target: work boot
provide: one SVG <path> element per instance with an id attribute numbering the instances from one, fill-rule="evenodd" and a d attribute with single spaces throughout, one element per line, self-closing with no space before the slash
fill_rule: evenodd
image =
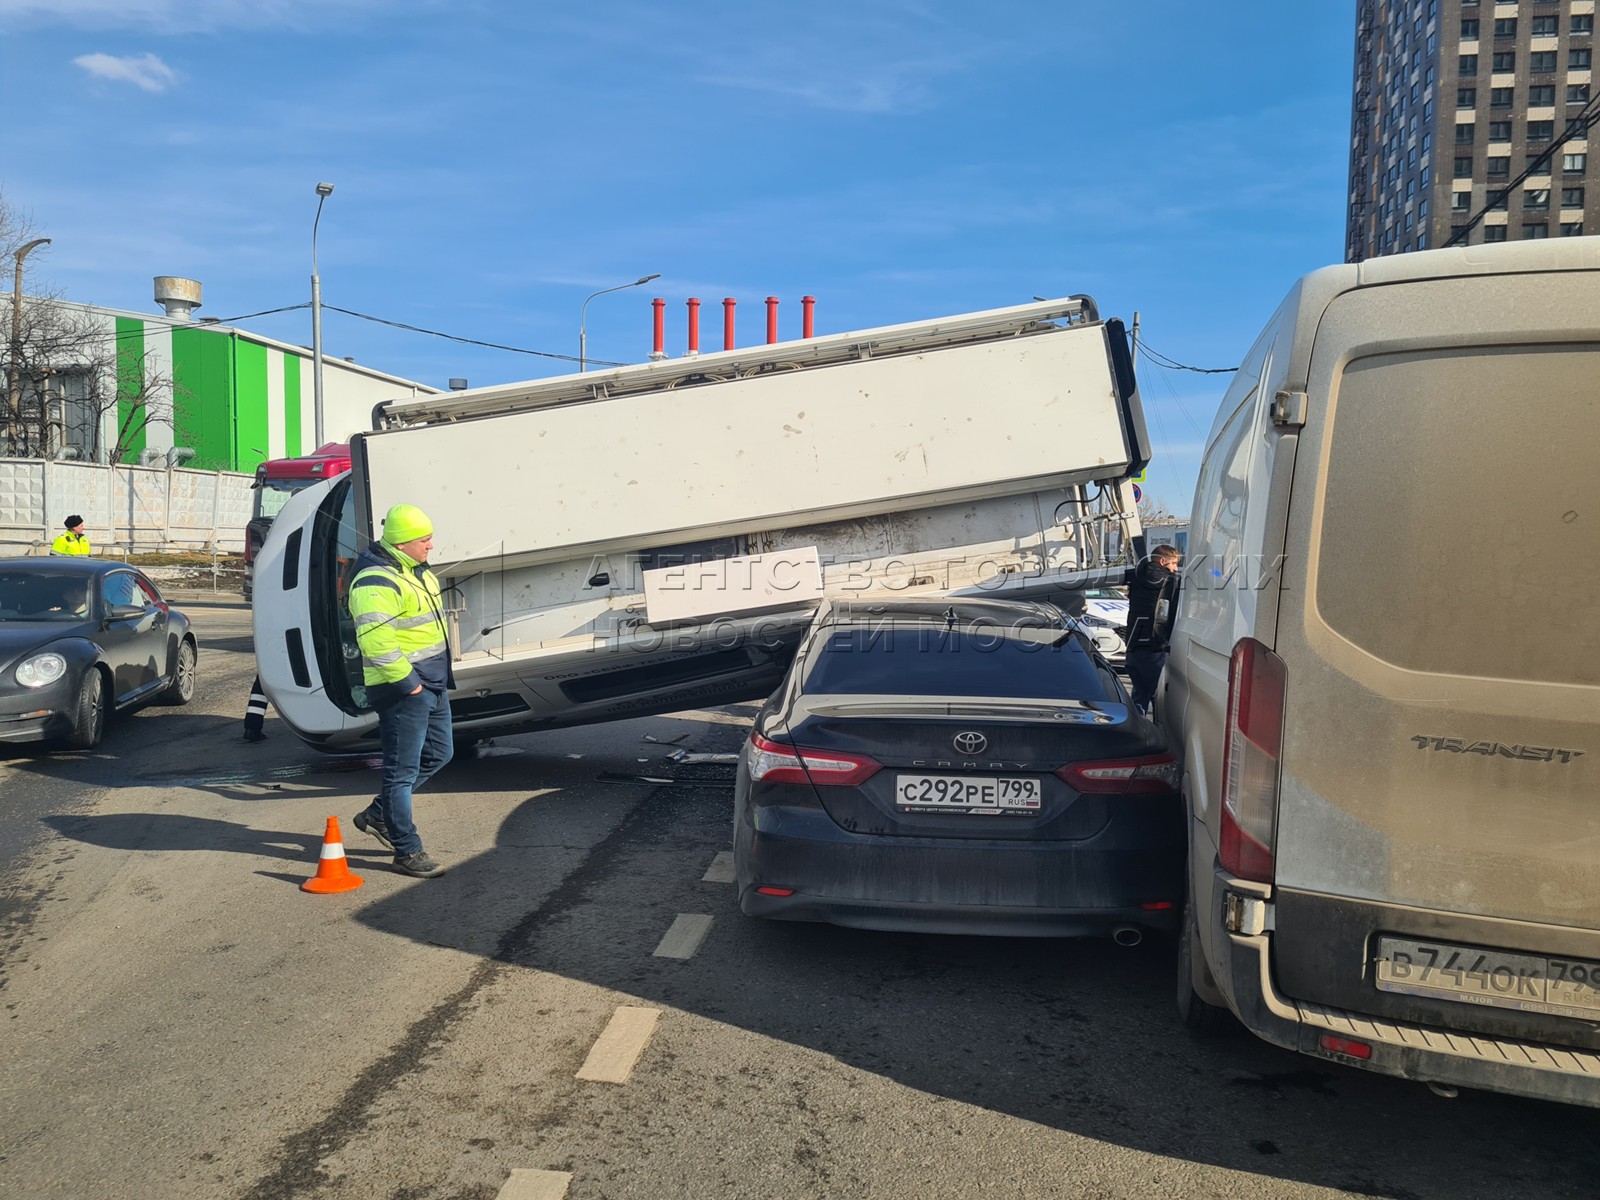
<path id="1" fill-rule="evenodd" d="M 371 836 L 389 850 L 394 851 L 394 846 L 388 831 L 383 822 L 377 818 L 369 817 L 366 812 L 360 812 L 353 819 L 353 823 L 358 830 Z"/>
<path id="2" fill-rule="evenodd" d="M 394 862 L 396 869 L 411 876 L 422 878 L 431 878 L 442 874 L 446 869 L 422 850 L 410 855 L 396 855 Z"/>

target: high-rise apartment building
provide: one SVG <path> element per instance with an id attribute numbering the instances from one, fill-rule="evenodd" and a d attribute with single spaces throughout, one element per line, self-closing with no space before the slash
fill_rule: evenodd
<path id="1" fill-rule="evenodd" d="M 1357 0 L 1357 33 L 1346 254 L 1347 261 L 1456 243 L 1465 244 L 1600 233 L 1600 145 L 1590 151 L 1591 133 L 1599 137 L 1600 95 L 1593 87 L 1596 0 Z"/>

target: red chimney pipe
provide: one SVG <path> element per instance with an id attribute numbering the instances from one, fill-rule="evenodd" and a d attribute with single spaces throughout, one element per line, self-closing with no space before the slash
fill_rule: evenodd
<path id="1" fill-rule="evenodd" d="M 803 320 L 802 338 L 807 339 L 814 337 L 814 314 L 815 298 L 809 295 L 802 296 Z"/>
<path id="2" fill-rule="evenodd" d="M 658 359 L 665 357 L 664 342 L 664 311 L 666 303 L 663 298 L 657 297 L 652 300 L 653 314 L 653 348 L 651 358 Z"/>
<path id="3" fill-rule="evenodd" d="M 699 312 L 701 301 L 697 298 L 692 298 L 687 299 L 688 318 L 687 353 L 696 356 L 699 352 L 700 324 L 700 316 Z"/>
<path id="4" fill-rule="evenodd" d="M 723 300 L 724 314 L 724 350 L 731 350 L 735 348 L 735 310 L 737 302 L 734 298 L 728 297 Z"/>
<path id="5" fill-rule="evenodd" d="M 767 344 L 775 344 L 778 340 L 778 315 L 779 297 L 770 296 L 766 298 L 767 319 L 766 338 Z"/>

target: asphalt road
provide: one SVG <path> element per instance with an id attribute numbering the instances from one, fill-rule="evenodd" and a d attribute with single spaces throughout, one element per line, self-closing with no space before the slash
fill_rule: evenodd
<path id="1" fill-rule="evenodd" d="M 252 670 L 246 609 L 187 604 L 202 638 L 199 696 L 187 709 L 151 709 L 116 722 L 94 754 L 0 753 L 0 1197 L 420 1198 L 933 1197 L 1593 1197 L 1600 1193 L 1597 1113 L 1476 1093 L 1445 1101 L 1425 1089 L 1284 1053 L 1244 1034 L 1200 1044 L 1182 1032 L 1172 1011 L 1169 945 L 888 935 L 751 921 L 738 915 L 716 857 L 730 847 L 731 767 L 667 762 L 671 745 L 718 752 L 739 744 L 749 707 L 508 739 L 450 767 L 417 801 L 427 849 L 452 869 L 436 881 L 400 877 L 349 822 L 375 787 L 369 761 L 318 757 L 269 719 L 267 743 L 248 747 L 237 736 Z M 339 816 L 362 889 L 339 896 L 304 895 L 328 814 Z"/>

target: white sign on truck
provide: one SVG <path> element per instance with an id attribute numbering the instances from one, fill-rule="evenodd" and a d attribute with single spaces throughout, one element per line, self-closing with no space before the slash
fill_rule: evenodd
<path id="1" fill-rule="evenodd" d="M 432 563 L 446 586 L 458 689 L 451 699 L 458 728 L 467 733 L 576 724 L 762 696 L 777 683 L 794 640 L 821 596 L 974 591 L 1045 596 L 1122 580 L 1122 565 L 1104 562 L 1103 545 L 1128 545 L 1139 530 L 1127 480 L 1150 456 L 1122 323 L 1100 320 L 1091 300 L 1075 297 L 942 319 L 398 402 L 381 408 L 376 430 L 352 438 L 352 473 L 289 502 L 258 559 L 255 638 L 262 680 L 281 716 L 307 741 L 337 749 L 375 736 L 342 592 L 342 574 L 395 502 L 420 505 L 436 524 Z"/>

